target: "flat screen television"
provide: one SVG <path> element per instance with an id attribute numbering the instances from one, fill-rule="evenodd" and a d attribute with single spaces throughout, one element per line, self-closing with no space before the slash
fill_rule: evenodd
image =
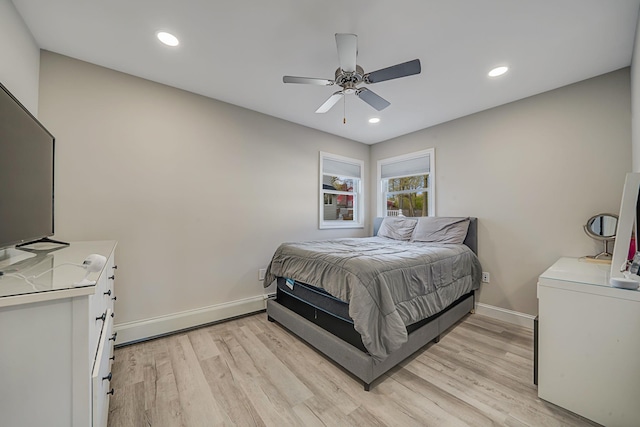
<path id="1" fill-rule="evenodd" d="M 0 249 L 48 237 L 54 235 L 54 157 L 55 137 L 0 83 Z"/>

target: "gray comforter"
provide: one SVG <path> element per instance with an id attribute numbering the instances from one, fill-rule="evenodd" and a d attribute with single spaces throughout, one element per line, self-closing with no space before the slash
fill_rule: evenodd
<path id="1" fill-rule="evenodd" d="M 285 277 L 322 288 L 334 296 L 349 303 L 349 313 L 365 347 L 376 361 L 381 361 L 407 341 L 406 326 L 419 321 L 439 312 L 463 295 L 480 287 L 481 267 L 476 255 L 465 245 L 427 243 L 398 241 L 380 237 L 369 237 L 282 244 L 275 253 L 266 273 L 264 284 L 268 286 L 278 277 Z"/>

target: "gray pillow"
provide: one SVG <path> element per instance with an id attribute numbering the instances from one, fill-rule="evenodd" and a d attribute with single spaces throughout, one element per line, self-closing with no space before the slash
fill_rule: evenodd
<path id="1" fill-rule="evenodd" d="M 381 224 L 377 235 L 381 237 L 385 237 L 396 240 L 409 241 L 416 225 L 418 221 L 415 219 L 410 219 L 402 217 L 385 217 Z"/>
<path id="2" fill-rule="evenodd" d="M 462 244 L 466 237 L 470 221 L 468 217 L 463 218 L 445 217 L 420 217 L 414 229 L 411 239 L 412 241 L 423 242 L 445 243 Z"/>

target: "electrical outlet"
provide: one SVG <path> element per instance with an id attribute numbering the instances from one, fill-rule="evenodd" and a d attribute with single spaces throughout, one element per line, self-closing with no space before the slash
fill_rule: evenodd
<path id="1" fill-rule="evenodd" d="M 258 280 L 265 280 L 266 268 L 261 268 L 260 270 L 259 268 Z"/>
<path id="2" fill-rule="evenodd" d="M 483 283 L 490 283 L 490 273 L 488 272 L 482 272 L 482 279 L 481 279 Z"/>

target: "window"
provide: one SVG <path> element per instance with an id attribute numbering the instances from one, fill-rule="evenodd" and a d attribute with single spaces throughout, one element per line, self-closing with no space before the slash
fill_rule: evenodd
<path id="1" fill-rule="evenodd" d="M 364 167 L 363 161 L 326 153 L 320 151 L 320 167 L 319 228 L 363 228 L 362 174 Z"/>
<path id="2" fill-rule="evenodd" d="M 378 161 L 378 180 L 380 184 L 378 198 L 378 216 L 435 216 L 434 194 L 435 188 L 434 184 L 435 170 L 434 148 Z"/>

